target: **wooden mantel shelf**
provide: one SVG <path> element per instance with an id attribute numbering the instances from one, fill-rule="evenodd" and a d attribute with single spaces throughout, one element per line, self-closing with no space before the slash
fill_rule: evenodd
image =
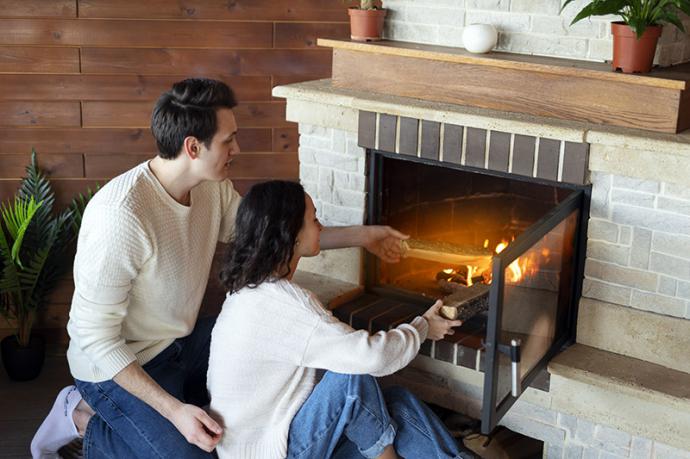
<path id="1" fill-rule="evenodd" d="M 450 103 L 571 120 L 673 133 L 678 133 L 690 127 L 690 65 L 686 64 L 654 71 L 645 75 L 614 73 L 609 64 L 556 58 L 503 53 L 473 54 L 463 49 L 403 42 L 387 41 L 367 43 L 319 38 L 318 45 L 334 48 L 333 81 L 336 86 Z"/>

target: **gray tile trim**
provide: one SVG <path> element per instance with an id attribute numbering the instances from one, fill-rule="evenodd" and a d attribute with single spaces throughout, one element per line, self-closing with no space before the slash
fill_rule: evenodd
<path id="1" fill-rule="evenodd" d="M 395 152 L 397 123 L 398 117 L 393 115 L 384 114 L 380 114 L 379 121 L 379 142 L 378 149 L 388 152 Z"/>
<path id="2" fill-rule="evenodd" d="M 486 130 L 474 128 L 467 128 L 467 135 L 465 159 L 465 165 L 472 167 L 485 168 L 486 138 Z"/>
<path id="3" fill-rule="evenodd" d="M 449 124 L 444 124 L 443 151 L 443 161 L 457 164 L 461 164 L 463 137 L 463 127 L 461 126 Z"/>
<path id="4" fill-rule="evenodd" d="M 515 174 L 532 177 L 533 175 L 535 154 L 536 138 L 532 136 L 528 136 L 516 134 L 514 138 L 512 160 L 512 168 L 511 172 Z"/>
<path id="5" fill-rule="evenodd" d="M 420 156 L 427 159 L 438 160 L 440 159 L 439 153 L 440 151 L 440 124 L 441 123 L 423 120 L 422 123 L 422 132 Z"/>
<path id="6" fill-rule="evenodd" d="M 544 179 L 556 181 L 558 180 L 558 172 L 560 149 L 561 142 L 559 140 L 540 138 L 537 171 L 537 177 Z"/>
<path id="7" fill-rule="evenodd" d="M 368 148 L 372 149 L 376 148 L 375 142 L 376 138 L 376 113 L 372 112 L 363 111 L 359 110 L 358 127 L 358 145 L 364 148 Z"/>
<path id="8" fill-rule="evenodd" d="M 413 156 L 417 156 L 419 120 L 405 117 L 400 117 L 400 126 L 399 153 Z"/>
<path id="9" fill-rule="evenodd" d="M 508 172 L 509 159 L 510 155 L 510 141 L 511 135 L 508 133 L 497 131 L 491 131 L 490 135 L 489 156 L 488 169 L 496 171 Z"/>
<path id="10" fill-rule="evenodd" d="M 565 146 L 561 181 L 581 185 L 586 184 L 587 166 L 588 162 L 589 144 L 583 143 L 565 142 Z"/>

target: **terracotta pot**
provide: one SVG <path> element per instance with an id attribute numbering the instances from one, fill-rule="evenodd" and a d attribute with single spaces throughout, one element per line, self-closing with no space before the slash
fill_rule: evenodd
<path id="1" fill-rule="evenodd" d="M 611 26 L 613 38 L 613 57 L 612 66 L 614 71 L 620 70 L 624 73 L 645 73 L 651 71 L 656 48 L 657 42 L 662 30 L 662 26 L 648 26 L 645 30 L 642 36 L 639 40 L 634 32 L 627 24 L 620 22 L 613 22 Z"/>
<path id="2" fill-rule="evenodd" d="M 45 354 L 45 340 L 39 335 L 32 333 L 30 338 L 29 345 L 25 347 L 20 346 L 15 336 L 11 335 L 4 338 L 1 342 L 1 348 L 2 360 L 8 375 L 12 380 L 19 381 L 26 381 L 34 379 L 39 375 L 43 365 Z"/>
<path id="3" fill-rule="evenodd" d="M 348 9 L 350 18 L 351 32 L 351 39 L 357 41 L 377 41 L 382 39 L 384 22 L 384 19 L 387 13 L 387 9 L 363 10 L 354 7 Z"/>

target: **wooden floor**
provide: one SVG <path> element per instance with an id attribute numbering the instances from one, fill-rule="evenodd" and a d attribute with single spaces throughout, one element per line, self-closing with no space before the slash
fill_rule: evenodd
<path id="1" fill-rule="evenodd" d="M 25 382 L 16 382 L 9 380 L 4 368 L 0 369 L 0 458 L 30 458 L 29 444 L 34 433 L 52 406 L 55 398 L 61 388 L 73 382 L 68 370 L 65 356 L 48 356 L 43 369 L 37 380 Z"/>

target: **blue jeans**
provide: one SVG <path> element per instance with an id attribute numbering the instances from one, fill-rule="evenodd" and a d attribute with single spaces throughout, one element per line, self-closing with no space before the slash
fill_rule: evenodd
<path id="1" fill-rule="evenodd" d="M 422 402 L 404 388 L 394 387 L 381 391 L 375 378 L 367 375 L 348 375 L 326 372 L 323 378 L 296 414 L 291 423 L 288 440 L 288 459 L 322 459 L 326 458 L 343 459 L 375 458 L 381 454 L 386 446 L 393 444 L 398 455 L 408 459 L 475 458 L 473 454 L 460 449 L 456 442 L 436 415 Z"/>
<path id="2" fill-rule="evenodd" d="M 76 380 L 76 385 L 85 401 L 97 412 L 88 423 L 83 442 L 83 451 L 86 459 L 99 458 L 209 458 L 214 456 L 189 443 L 170 422 L 148 405 L 122 388 L 112 380 L 97 383 L 93 383 Z M 199 320 L 191 334 L 174 342 L 142 368 L 165 390 L 179 400 L 199 406 L 207 405 L 209 401 L 206 384 L 210 340 L 215 318 L 205 318 Z"/>

